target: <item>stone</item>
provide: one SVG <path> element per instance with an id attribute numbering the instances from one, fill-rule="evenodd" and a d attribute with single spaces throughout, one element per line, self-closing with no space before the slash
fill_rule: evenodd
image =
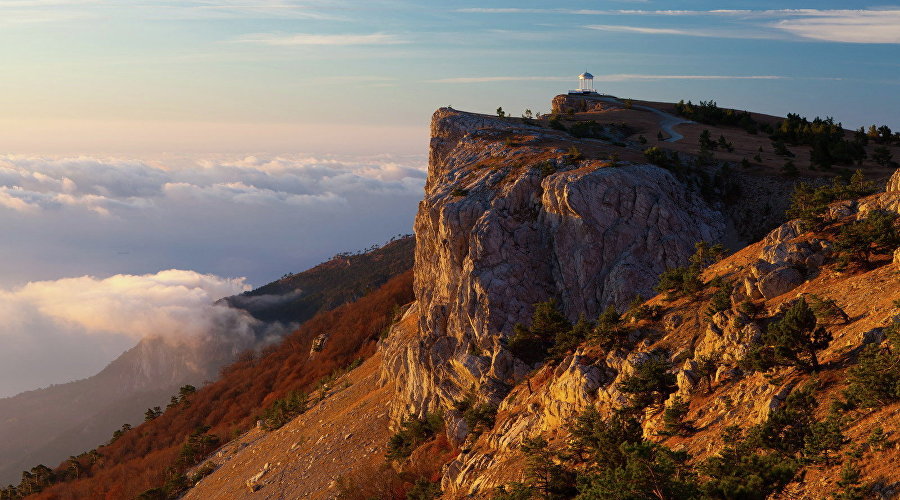
<path id="1" fill-rule="evenodd" d="M 515 148 L 504 144 L 502 137 L 557 133 L 501 119 L 443 108 L 434 113 L 426 190 L 415 220 L 416 243 L 414 288 L 418 321 L 416 330 L 399 335 L 392 332 L 383 344 L 382 382 L 393 382 L 398 393 L 390 412 L 395 423 L 411 412 L 419 414 L 445 408 L 473 389 L 492 404 L 498 404 L 512 386 L 533 368 L 505 353 L 503 338 L 510 336 L 516 323 L 529 324 L 534 304 L 556 296 L 572 322 L 582 314 L 593 319 L 609 304 L 623 309 L 637 293 L 649 298 L 662 270 L 686 264 L 696 241 L 722 242 L 727 227 L 723 216 L 666 170 L 649 164 L 606 168 L 604 163 L 583 162 L 578 168 L 557 163 L 557 172 L 545 176 L 537 166 L 549 152 L 524 139 Z M 482 347 L 484 356 L 468 355 L 472 344 Z M 559 134 L 555 139 L 572 141 L 571 136 Z"/>
<path id="2" fill-rule="evenodd" d="M 664 327 L 666 331 L 671 331 L 675 329 L 682 324 L 683 320 L 681 316 L 677 314 L 671 314 L 666 316 L 664 320 Z"/>
<path id="3" fill-rule="evenodd" d="M 890 178 L 887 184 L 886 189 L 886 193 L 891 193 L 900 192 L 900 169 L 897 169 L 894 173 Z"/>
<path id="4" fill-rule="evenodd" d="M 329 336 L 328 334 L 320 334 L 314 338 L 311 345 L 311 349 L 310 353 L 312 354 L 317 352 L 321 352 L 325 347 Z"/>
<path id="5" fill-rule="evenodd" d="M 552 112 L 556 114 L 564 114 L 586 112 L 595 112 L 610 108 L 619 107 L 612 104 L 602 101 L 592 99 L 588 96 L 563 94 L 555 97 L 552 101 Z"/>
<path id="6" fill-rule="evenodd" d="M 839 219 L 855 214 L 858 209 L 857 204 L 855 200 L 843 200 L 829 205 L 828 218 L 832 220 Z"/>
<path id="7" fill-rule="evenodd" d="M 750 273 L 753 278 L 758 279 L 774 270 L 777 267 L 766 260 L 760 259 L 750 265 L 749 268 Z"/>
<path id="8" fill-rule="evenodd" d="M 260 489 L 263 486 L 258 482 L 265 476 L 268 471 L 270 464 L 266 463 L 262 470 L 256 474 L 245 481 L 245 484 L 252 493 Z"/>
<path id="9" fill-rule="evenodd" d="M 884 328 L 874 328 L 863 333 L 861 337 L 861 344 L 864 345 L 873 344 L 877 344 L 882 342 L 884 338 Z"/>
<path id="10" fill-rule="evenodd" d="M 745 357 L 749 350 L 749 346 L 761 337 L 762 332 L 758 324 L 751 321 L 740 312 L 724 311 L 713 316 L 704 333 L 698 340 L 694 350 L 694 361 L 703 357 L 716 358 L 724 365 L 732 365 L 736 364 Z"/>
<path id="11" fill-rule="evenodd" d="M 762 277 L 759 281 L 757 285 L 760 292 L 766 300 L 779 296 L 792 290 L 804 282 L 804 278 L 799 271 L 791 267 L 783 267 L 777 269 Z"/>
<path id="12" fill-rule="evenodd" d="M 762 298 L 762 294 L 761 294 L 757 285 L 757 281 L 750 277 L 745 277 L 742 283 L 744 290 L 744 294 L 751 300 L 756 300 Z"/>

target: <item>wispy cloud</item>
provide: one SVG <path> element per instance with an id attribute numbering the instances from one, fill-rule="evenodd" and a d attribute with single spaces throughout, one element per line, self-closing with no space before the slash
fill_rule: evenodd
<path id="1" fill-rule="evenodd" d="M 455 84 L 478 83 L 486 83 L 510 81 L 567 81 L 572 79 L 572 77 L 542 76 L 486 76 L 484 77 L 458 77 L 428 80 L 427 83 L 444 83 Z"/>
<path id="2" fill-rule="evenodd" d="M 248 43 L 275 46 L 341 46 L 364 45 L 390 45 L 408 43 L 408 41 L 396 35 L 383 33 L 361 34 L 322 34 L 304 33 L 286 34 L 264 33 L 242 35 L 232 41 L 239 43 Z"/>
<path id="3" fill-rule="evenodd" d="M 662 28 L 638 26 L 618 25 L 588 25 L 584 28 L 601 31 L 635 33 L 657 35 L 673 35 L 718 38 L 761 39 L 784 39 L 785 37 L 776 32 L 754 31 L 746 30 L 732 29 Z"/>
<path id="4" fill-rule="evenodd" d="M 900 10 L 870 10 L 868 11 L 817 11 L 804 17 L 780 20 L 768 25 L 806 39 L 837 42 L 858 43 L 900 44 Z"/>
<path id="5" fill-rule="evenodd" d="M 461 13 L 503 14 L 550 14 L 612 16 L 648 16 L 669 17 L 714 16 L 748 22 L 744 28 L 733 27 L 695 29 L 682 27 L 665 27 L 603 24 L 587 26 L 592 29 L 645 34 L 694 36 L 723 38 L 774 39 L 883 44 L 900 44 L 900 9 L 893 7 L 881 9 L 776 9 L 760 10 L 738 9 L 688 10 L 652 10 L 630 9 L 603 10 L 589 9 L 478 8 L 457 9 Z"/>
<path id="6" fill-rule="evenodd" d="M 789 79 L 790 77 L 774 75 L 662 75 L 640 74 L 615 74 L 595 77 L 596 81 L 616 82 L 644 80 L 741 80 L 774 80 Z"/>
<path id="7" fill-rule="evenodd" d="M 180 0 L 176 2 L 163 2 L 153 1 L 137 2 L 126 0 L 5 0 L 0 3 L 0 23 L 10 24 L 44 22 L 62 22 L 74 19 L 103 18 L 117 17 L 143 19 L 293 19 L 336 20 L 343 19 L 334 13 L 334 7 L 322 3 L 303 0 L 220 0 L 213 2 L 206 0 Z"/>

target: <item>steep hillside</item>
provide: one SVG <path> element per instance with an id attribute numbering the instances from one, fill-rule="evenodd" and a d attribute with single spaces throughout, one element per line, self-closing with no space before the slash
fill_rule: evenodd
<path id="1" fill-rule="evenodd" d="M 841 246 L 848 228 L 879 210 L 900 212 L 900 190 L 841 205 L 829 215 L 828 225 L 816 232 L 803 231 L 800 221 L 789 222 L 766 237 L 705 270 L 700 290 L 669 298 L 660 295 L 604 327 L 615 333 L 611 341 L 603 341 L 601 320 L 583 344 L 541 366 L 516 386 L 500 403 L 492 430 L 467 438 L 462 456 L 447 466 L 442 486 L 448 498 L 472 492 L 484 496 L 499 486 L 517 482 L 529 483 L 522 441 L 542 435 L 556 452 L 570 451 L 574 421 L 588 409 L 598 410 L 601 421 L 634 407 L 636 396 L 646 396 L 652 385 L 635 394 L 628 389 L 643 373 L 640 367 L 657 356 L 672 378 L 656 402 L 642 407 L 636 416 L 646 439 L 689 454 L 688 464 L 695 466 L 701 486 L 720 478 L 701 466 L 739 443 L 728 428 L 736 425 L 750 437 L 758 429 L 784 433 L 759 446 L 759 457 L 772 457 L 797 469 L 784 482 L 783 498 L 825 498 L 842 490 L 843 467 L 847 464 L 859 470 L 858 486 L 866 485 L 873 498 L 891 498 L 900 493 L 897 447 L 870 439 L 883 434 L 885 443 L 895 443 L 900 433 L 900 393 L 885 401 L 858 401 L 867 376 L 884 377 L 882 383 L 889 383 L 897 372 L 864 373 L 866 346 L 896 351 L 900 346 L 886 339 L 887 326 L 900 335 L 900 259 L 895 220 L 892 244 L 864 258 L 852 255 L 848 263 Z M 827 340 L 815 350 L 820 369 L 808 369 L 809 355 L 785 356 L 770 366 L 759 367 L 756 355 L 767 352 L 773 327 L 801 300 L 812 305 L 815 325 Z M 561 463 L 591 480 L 590 461 L 569 458 Z M 809 418 L 808 427 L 773 428 L 775 418 Z M 797 434 L 801 451 L 771 451 L 786 442 L 790 432 Z M 805 396 L 804 408 L 788 410 L 791 394 Z M 673 406 L 682 412 L 672 427 Z M 703 498 L 735 498 L 714 494 Z"/>
<path id="2" fill-rule="evenodd" d="M 176 493 L 187 486 L 188 478 L 180 473 L 203 459 L 208 452 L 251 428 L 267 407 L 281 408 L 279 401 L 295 391 L 303 391 L 313 395 L 334 389 L 332 376 L 352 363 L 357 363 L 373 354 L 378 336 L 391 322 L 399 307 L 411 300 L 411 271 L 394 278 L 357 301 L 316 315 L 283 341 L 258 355 L 248 355 L 224 369 L 218 380 L 194 392 L 184 392 L 160 415 L 121 434 L 112 443 L 77 457 L 77 466 L 68 461 L 56 469 L 54 475 L 61 483 L 47 488 L 33 498 L 54 499 L 85 498 L 132 498 L 148 490 L 146 498 L 165 498 L 168 492 Z M 324 334 L 328 339 L 320 350 L 312 350 L 313 340 Z"/>
<path id="3" fill-rule="evenodd" d="M 826 181 L 817 171 L 813 177 L 784 176 L 772 165 L 741 169 L 709 157 L 709 150 L 676 156 L 628 139 L 637 131 L 654 130 L 646 117 L 634 118 L 628 113 L 649 114 L 657 124 L 667 116 L 629 108 L 611 97 L 582 112 L 567 113 L 537 120 L 490 117 L 443 108 L 433 116 L 429 169 L 425 195 L 416 219 L 416 295 L 421 313 L 418 339 L 413 342 L 391 341 L 385 346 L 384 373 L 399 389 L 391 412 L 395 421 L 411 411 L 418 414 L 451 406 L 474 388 L 495 405 L 530 368 L 506 349 L 502 340 L 511 336 L 515 325 L 529 320 L 532 304 L 551 298 L 558 299 L 567 317 L 574 322 L 581 314 L 592 319 L 611 303 L 621 310 L 637 295 L 648 297 L 663 270 L 685 264 L 700 240 L 739 248 L 751 233 L 770 230 L 785 219 L 771 207 L 787 207 L 795 184 L 800 180 L 820 184 Z M 877 168 L 869 174 L 877 179 L 885 173 Z M 591 100 L 580 96 L 567 100 Z M 466 432 L 458 428 L 457 439 Z"/>
<path id="4" fill-rule="evenodd" d="M 766 237 L 705 270 L 723 251 L 714 241 L 740 241 L 735 221 L 761 214 L 760 203 L 787 204 L 796 179 L 764 167 L 736 175 L 741 183 L 780 186 L 761 201 L 746 194 L 731 200 L 723 183 L 705 187 L 703 178 L 714 178 L 723 165 L 652 166 L 609 156 L 641 146 L 607 139 L 578 138 L 535 121 L 495 118 L 441 109 L 433 120 L 429 180 L 416 222 L 415 302 L 381 346 L 380 388 L 333 399 L 317 418 L 305 415 L 268 435 L 250 434 L 209 460 L 215 471 L 189 492 L 189 497 L 278 498 L 285 495 L 350 498 L 432 498 L 441 489 L 445 498 L 570 498 L 577 482 L 596 486 L 582 498 L 617 498 L 631 487 L 631 498 L 763 498 L 777 488 L 792 498 L 822 498 L 839 489 L 862 488 L 849 479 L 836 486 L 844 462 L 885 495 L 897 489 L 891 480 L 896 425 L 882 425 L 883 440 L 873 427 L 898 412 L 896 402 L 873 411 L 842 395 L 863 343 L 877 345 L 898 309 L 898 265 L 884 247 L 860 261 L 838 243 L 880 210 L 898 211 L 900 194 L 890 193 L 830 205 L 874 191 L 861 177 L 794 199 L 803 220 L 782 225 Z M 801 295 L 817 308 L 816 335 L 833 338 L 816 351 L 819 368 L 802 368 L 767 344 L 769 325 L 779 324 Z M 387 444 L 388 468 L 372 463 L 381 447 L 357 444 L 353 416 L 361 398 L 378 400 L 367 443 L 383 432 L 385 406 L 395 432 Z M 809 425 L 793 431 L 804 451 L 765 448 L 782 444 L 777 425 L 794 418 Z M 638 292 L 652 297 L 659 273 L 669 292 L 643 303 L 630 300 Z M 741 496 L 722 488 L 741 487 L 742 478 L 722 473 L 762 480 Z M 675 471 L 657 484 L 640 470 Z M 591 452 L 621 449 L 623 453 L 590 462 Z M 730 449 L 746 455 L 751 464 L 726 462 Z M 757 227 L 774 228 L 783 214 L 755 221 Z M 831 181 L 817 174 L 801 179 L 818 186 Z M 830 418 L 829 405 L 837 399 L 844 415 Z M 442 467 L 438 474 L 421 473 L 424 463 Z M 869 176 L 884 179 L 883 170 L 871 169 Z M 881 289 L 877 297 L 854 290 Z M 710 240 L 697 254 L 693 243 Z M 813 221 L 816 233 L 800 228 Z M 746 430 L 743 439 L 730 426 Z M 898 191 L 899 176 L 888 187 Z"/>
<path id="5" fill-rule="evenodd" d="M 391 278 L 409 270 L 412 265 L 414 239 L 407 235 L 362 253 L 340 255 L 307 271 L 291 275 L 242 295 L 222 299 L 234 308 L 246 310 L 258 319 L 245 318 L 235 310 L 236 322 L 220 324 L 222 329 L 209 337 L 181 343 L 160 338 L 146 338 L 112 362 L 98 374 L 87 379 L 28 392 L 0 401 L 0 484 L 18 483 L 22 472 L 38 464 L 51 464 L 106 442 L 115 430 L 124 424 L 136 425 L 141 422 L 147 408 L 162 406 L 184 385 L 203 385 L 218 378 L 220 369 L 233 361 L 238 354 L 248 349 L 257 349 L 290 331 L 319 312 L 331 310 L 376 289 Z"/>

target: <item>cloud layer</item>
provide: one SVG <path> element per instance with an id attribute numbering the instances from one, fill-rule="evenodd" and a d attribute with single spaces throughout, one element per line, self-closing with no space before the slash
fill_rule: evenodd
<path id="1" fill-rule="evenodd" d="M 0 262 L 16 263 L 0 267 L 0 287 L 70 276 L 156 273 L 159 269 L 178 268 L 219 275 L 244 276 L 259 285 L 286 273 L 303 270 L 340 251 L 352 251 L 410 231 L 415 209 L 425 181 L 424 157 L 256 157 L 153 161 L 85 157 L 51 158 L 24 156 L 0 156 L 0 229 L 12 236 L 0 249 Z"/>
<path id="2" fill-rule="evenodd" d="M 217 299 L 310 267 L 337 253 L 364 248 L 410 230 L 425 178 L 424 157 L 336 157 L 282 156 L 142 161 L 122 158 L 0 156 L 0 229 L 6 236 L 0 251 L 0 361 L 0 395 L 91 375 L 145 335 L 162 335 L 180 339 L 196 338 L 214 330 L 230 332 L 235 340 L 260 335 L 255 324 L 232 310 L 211 304 Z M 247 276 L 238 280 L 219 276 Z"/>
<path id="3" fill-rule="evenodd" d="M 28 329 L 23 327 L 38 317 L 54 323 L 62 334 L 110 334 L 126 336 L 134 340 L 154 336 L 184 339 L 207 335 L 218 317 L 239 312 L 214 302 L 222 297 L 238 294 L 251 289 L 245 278 L 231 279 L 189 271 L 173 269 L 146 275 L 116 275 L 102 279 L 91 276 L 46 281 L 30 282 L 20 288 L 0 291 L 0 302 L 2 323 L 15 327 L 2 332 L 0 336 L 7 337 L 24 334 Z"/>
<path id="4" fill-rule="evenodd" d="M 130 210 L 153 209 L 165 201 L 191 199 L 206 201 L 217 199 L 245 205 L 280 205 L 295 206 L 349 203 L 347 199 L 358 191 L 381 193 L 390 191 L 402 193 L 419 192 L 424 174 L 422 167 L 381 159 L 365 162 L 305 157 L 264 159 L 251 156 L 235 160 L 202 160 L 193 165 L 172 168 L 163 164 L 118 159 L 78 158 L 47 159 L 38 157 L 0 156 L 0 207 L 26 213 L 68 209 L 80 209 L 103 216 L 127 216 Z"/>

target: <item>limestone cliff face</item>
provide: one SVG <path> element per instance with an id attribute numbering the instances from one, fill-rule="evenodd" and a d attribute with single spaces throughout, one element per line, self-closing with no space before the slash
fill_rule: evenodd
<path id="1" fill-rule="evenodd" d="M 593 318 L 609 303 L 622 307 L 636 294 L 649 296 L 660 272 L 686 262 L 697 240 L 720 241 L 725 235 L 725 219 L 663 168 L 647 165 L 626 164 L 614 167 L 599 161 L 583 161 L 577 165 L 564 155 L 572 138 L 551 131 L 444 108 L 433 115 L 429 175 L 414 227 L 417 236 L 415 289 L 419 326 L 416 338 L 389 338 L 385 345 L 383 379 L 395 382 L 398 392 L 392 412 L 395 420 L 408 414 L 449 407 L 469 391 L 498 404 L 513 384 L 533 368 L 512 357 L 502 344 L 516 322 L 528 323 L 535 303 L 556 297 L 566 308 L 565 313 L 573 320 L 582 314 Z M 465 436 L 464 424 L 451 418 L 456 438 Z"/>
<path id="2" fill-rule="evenodd" d="M 900 193 L 900 169 L 898 169 L 891 177 L 888 182 L 886 188 L 886 193 Z"/>
<path id="3" fill-rule="evenodd" d="M 691 403 L 689 418 L 697 432 L 690 439 L 664 443 L 703 458 L 721 447 L 721 430 L 728 425 L 747 427 L 766 421 L 771 411 L 781 405 L 793 389 L 815 378 L 785 367 L 774 376 L 742 371 L 741 362 L 752 343 L 762 335 L 764 323 L 733 308 L 706 317 L 704 298 L 668 302 L 657 296 L 650 303 L 665 307 L 665 317 L 654 326 L 641 325 L 632 332 L 633 350 L 617 349 L 607 352 L 587 345 L 555 365 L 542 368 L 512 390 L 500 404 L 495 425 L 487 433 L 466 442 L 462 453 L 445 467 L 441 485 L 446 498 L 478 497 L 503 484 L 522 480 L 522 455 L 515 448 L 523 439 L 540 433 L 552 441 L 567 434 L 566 427 L 589 406 L 606 415 L 627 401 L 617 387 L 652 350 L 665 347 L 674 366 L 677 388 L 666 404 L 672 404 L 676 397 Z M 871 342 L 880 342 L 881 328 L 900 314 L 897 271 L 900 261 L 860 274 L 841 274 L 823 266 L 831 250 L 825 242 L 799 230 L 795 220 L 773 229 L 765 239 L 734 254 L 706 271 L 706 279 L 725 275 L 733 285 L 731 300 L 735 305 L 748 298 L 747 288 L 754 287 L 756 304 L 772 315 L 803 295 L 812 294 L 836 300 L 846 317 L 827 323 L 835 338 L 821 354 L 821 361 L 834 363 L 851 350 Z M 783 280 L 777 292 L 759 293 L 766 276 L 779 273 L 793 264 L 806 270 L 797 280 Z M 898 193 L 888 192 L 865 198 L 851 212 L 840 215 L 852 221 L 866 205 L 887 207 Z M 662 411 L 648 412 L 643 423 L 645 438 L 662 441 Z M 814 480 L 798 485 L 795 498 L 823 498 Z M 848 426 L 847 435 L 866 435 L 875 424 L 863 421 Z M 704 378 L 699 367 L 704 358 L 716 357 L 717 369 Z M 883 290 L 877 294 L 862 292 L 871 289 Z M 835 477 L 839 467 L 829 472 Z"/>

